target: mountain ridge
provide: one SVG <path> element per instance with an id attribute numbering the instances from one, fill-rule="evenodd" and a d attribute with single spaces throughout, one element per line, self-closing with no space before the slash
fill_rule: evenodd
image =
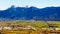
<path id="1" fill-rule="evenodd" d="M 53 21 L 60 21 L 60 7 L 48 7 L 44 8 L 40 9 L 42 8 L 32 7 L 34 6 L 30 7 L 19 7 L 11 6 L 11 7 L 5 10 L 3 10 L 1 11 L 0 9 L 0 19 L 7 20 L 5 19 L 18 20 L 32 20 L 30 19 L 35 20 L 40 20 Z"/>

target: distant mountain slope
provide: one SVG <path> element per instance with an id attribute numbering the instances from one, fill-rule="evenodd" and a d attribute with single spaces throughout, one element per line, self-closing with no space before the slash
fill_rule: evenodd
<path id="1" fill-rule="evenodd" d="M 31 19 L 36 20 L 53 20 L 60 21 L 60 7 L 48 7 L 40 9 L 41 8 L 31 7 L 17 7 L 11 6 L 11 7 L 5 10 L 1 11 L 0 12 L 0 19 L 4 19 L 5 20 L 9 19 L 14 20 L 29 20 Z"/>

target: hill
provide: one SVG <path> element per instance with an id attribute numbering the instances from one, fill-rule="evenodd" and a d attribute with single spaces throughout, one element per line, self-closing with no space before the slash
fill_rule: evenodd
<path id="1" fill-rule="evenodd" d="M 45 20 L 50 21 L 48 20 L 53 21 L 60 21 L 60 7 L 50 7 L 42 8 L 32 7 L 34 6 L 30 7 L 19 7 L 11 6 L 11 7 L 5 10 L 3 10 L 1 11 L 0 9 L 0 20 L 32 20 L 30 19 L 35 20 Z"/>

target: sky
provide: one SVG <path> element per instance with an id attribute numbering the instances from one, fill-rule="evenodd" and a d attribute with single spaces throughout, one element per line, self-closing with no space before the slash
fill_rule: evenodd
<path id="1" fill-rule="evenodd" d="M 53 7 L 51 6 L 56 7 L 60 6 L 60 0 L 0 0 L 0 10 L 4 10 L 12 6 L 13 5 L 17 6 L 16 7 L 20 6 L 18 7 L 24 7 L 28 6 L 28 7 L 32 6 L 40 8 L 49 7 Z"/>

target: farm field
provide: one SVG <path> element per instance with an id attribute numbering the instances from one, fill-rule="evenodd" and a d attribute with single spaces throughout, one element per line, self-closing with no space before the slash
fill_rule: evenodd
<path id="1" fill-rule="evenodd" d="M 18 20 L 14 21 L 0 21 L 0 34 L 60 34 L 60 21 L 21 21 Z"/>

